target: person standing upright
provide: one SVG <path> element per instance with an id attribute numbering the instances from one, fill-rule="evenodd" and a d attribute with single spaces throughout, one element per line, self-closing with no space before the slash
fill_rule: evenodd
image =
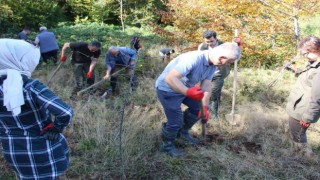
<path id="1" fill-rule="evenodd" d="M 57 58 L 59 47 L 55 36 L 53 32 L 49 32 L 46 27 L 43 26 L 39 28 L 40 32 L 37 36 L 36 35 L 35 42 L 40 48 L 41 56 L 42 56 L 42 60 L 46 63 L 49 61 L 47 60 L 52 60 L 55 65 L 57 62 Z"/>
<path id="2" fill-rule="evenodd" d="M 230 64 L 227 64 L 223 66 L 219 66 L 212 80 L 213 87 L 212 91 L 211 102 L 211 109 L 213 113 L 213 118 L 216 119 L 218 118 L 218 111 L 221 99 L 221 94 L 222 88 L 224 84 L 224 79 L 229 75 L 230 71 Z M 208 30 L 203 33 L 203 38 L 204 42 L 199 45 L 198 48 L 199 51 L 208 50 L 215 48 L 223 42 L 218 41 L 216 32 L 211 30 Z"/>
<path id="3" fill-rule="evenodd" d="M 211 106 L 210 108 L 213 113 L 213 118 L 216 119 L 218 118 L 218 112 L 221 100 L 221 94 L 224 83 L 224 79 L 230 74 L 230 64 L 225 64 L 227 65 L 219 66 L 212 80 L 213 89 L 212 90 L 211 102 Z M 217 38 L 217 35 L 215 31 L 211 30 L 208 30 L 203 33 L 203 38 L 204 42 L 198 45 L 198 51 L 210 50 L 222 44 Z M 233 40 L 239 45 L 240 49 L 242 47 L 241 40 L 241 39 L 237 37 Z"/>
<path id="4" fill-rule="evenodd" d="M 307 137 L 306 132 L 310 125 L 310 124 L 315 123 L 319 120 L 320 116 L 320 50 L 320 38 L 313 36 L 308 36 L 300 41 L 298 48 L 301 55 L 305 57 L 307 61 L 307 66 L 302 70 L 296 73 L 296 76 L 298 76 L 297 80 L 290 93 L 288 99 L 286 110 L 289 116 L 289 128 L 293 141 L 298 149 L 302 151 L 300 155 L 305 155 L 309 158 L 312 153 L 312 150 L 307 143 Z"/>

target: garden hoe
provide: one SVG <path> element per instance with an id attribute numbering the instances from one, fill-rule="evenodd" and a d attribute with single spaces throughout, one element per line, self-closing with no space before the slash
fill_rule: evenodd
<path id="1" fill-rule="evenodd" d="M 205 130 L 206 126 L 206 120 L 205 116 L 204 111 L 202 100 L 200 100 L 199 103 L 201 116 L 200 119 L 201 117 L 202 129 L 202 138 L 204 144 L 206 140 L 206 128 Z"/>
<path id="2" fill-rule="evenodd" d="M 47 83 L 48 87 L 53 78 L 60 69 L 62 65 L 63 64 L 65 63 L 63 61 L 61 62 L 60 63 L 51 76 L 48 81 Z M 69 59 L 70 55 L 69 55 L 67 59 Z"/>
<path id="3" fill-rule="evenodd" d="M 99 81 L 84 89 L 78 92 L 77 91 L 77 96 L 79 96 L 83 93 L 94 87 L 95 87 L 101 84 L 106 80 L 104 79 L 103 79 Z M 120 74 L 118 73 L 125 69 L 126 68 L 123 68 L 119 70 L 111 75 L 112 76 L 117 75 L 115 74 Z"/>
<path id="4" fill-rule="evenodd" d="M 231 122 L 231 124 L 235 125 L 236 123 L 240 121 L 241 116 L 239 114 L 235 114 L 235 105 L 236 101 L 237 79 L 237 68 L 238 70 L 237 65 L 238 61 L 237 59 L 234 63 L 234 74 L 233 85 L 233 89 L 232 106 L 232 110 L 230 114 L 226 114 L 225 118 L 230 122 Z M 235 38 L 239 37 L 238 36 L 238 31 L 239 30 L 235 29 Z"/>

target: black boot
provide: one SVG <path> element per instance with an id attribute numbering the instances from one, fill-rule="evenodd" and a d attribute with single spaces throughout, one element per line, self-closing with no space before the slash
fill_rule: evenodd
<path id="1" fill-rule="evenodd" d="M 177 132 L 173 132 L 169 131 L 164 127 L 162 129 L 162 137 L 163 141 L 161 147 L 161 151 L 165 152 L 171 156 L 176 157 L 182 157 L 186 156 L 186 153 L 176 148 L 175 143 L 175 139 L 177 135 Z"/>
<path id="2" fill-rule="evenodd" d="M 184 122 L 183 126 L 180 131 L 180 137 L 184 140 L 191 144 L 195 145 L 199 144 L 199 140 L 195 138 L 192 137 L 189 133 L 189 131 L 192 127 L 198 120 L 198 117 L 195 115 L 190 113 L 187 108 L 187 110 L 184 111 Z"/>

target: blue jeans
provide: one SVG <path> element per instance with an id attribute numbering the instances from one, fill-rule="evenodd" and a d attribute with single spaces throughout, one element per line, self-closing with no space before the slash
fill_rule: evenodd
<path id="1" fill-rule="evenodd" d="M 158 98 L 164 109 L 165 114 L 167 118 L 166 129 L 171 132 L 178 132 L 182 126 L 183 124 L 183 113 L 181 109 L 181 103 L 185 104 L 188 108 L 189 112 L 197 116 L 200 108 L 199 107 L 199 102 L 196 101 L 189 98 L 182 94 L 164 91 L 157 89 L 157 94 Z"/>

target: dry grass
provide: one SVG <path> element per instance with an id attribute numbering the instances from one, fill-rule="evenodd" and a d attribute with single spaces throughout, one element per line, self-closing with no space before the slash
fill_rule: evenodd
<path id="1" fill-rule="evenodd" d="M 122 90 L 118 96 L 107 99 L 101 99 L 97 96 L 84 95 L 82 100 L 74 102 L 69 99 L 73 83 L 73 79 L 70 65 L 66 64 L 59 72 L 50 86 L 53 91 L 73 106 L 75 114 L 72 124 L 65 132 L 71 151 L 71 165 L 67 172 L 61 179 L 119 179 L 124 176 L 128 179 L 320 179 L 319 158 L 317 154 L 313 160 L 305 159 L 293 150 L 293 145 L 288 134 L 287 116 L 284 109 L 287 95 L 292 84 L 296 79 L 286 71 L 280 76 L 278 71 L 243 69 L 239 69 L 239 76 L 236 109 L 236 113 L 241 115 L 241 121 L 234 126 L 224 119 L 224 115 L 231 112 L 232 90 L 232 73 L 226 81 L 223 93 L 222 106 L 220 110 L 220 120 L 216 121 L 211 120 L 208 129 L 208 134 L 219 136 L 221 140 L 212 139 L 202 146 L 188 146 L 178 141 L 179 146 L 188 153 L 188 157 L 179 159 L 172 158 L 159 151 L 161 123 L 166 121 L 162 108 L 157 99 L 154 89 L 155 78 L 161 71 L 163 67 L 158 56 L 158 47 L 155 46 L 144 52 L 142 58 L 148 61 L 151 68 L 141 68 L 139 73 L 139 88 L 130 96 L 127 87 L 128 82 L 122 79 L 120 86 Z M 317 125 L 313 125 L 312 129 L 308 133 L 310 143 L 315 153 L 319 154 L 319 133 Z M 33 76 L 45 83 L 55 67 L 44 66 L 39 68 Z M 13 173 L 4 164 L 4 160 L 0 158 L 0 179 L 14 179 Z M 195 135 L 200 136 L 202 126 L 198 124 L 191 130 Z M 279 76 L 280 77 L 275 85 L 268 88 L 268 84 Z M 124 109 L 123 125 L 121 123 L 121 113 Z M 104 74 L 96 71 L 98 78 Z M 107 82 L 102 88 L 108 87 Z"/>

